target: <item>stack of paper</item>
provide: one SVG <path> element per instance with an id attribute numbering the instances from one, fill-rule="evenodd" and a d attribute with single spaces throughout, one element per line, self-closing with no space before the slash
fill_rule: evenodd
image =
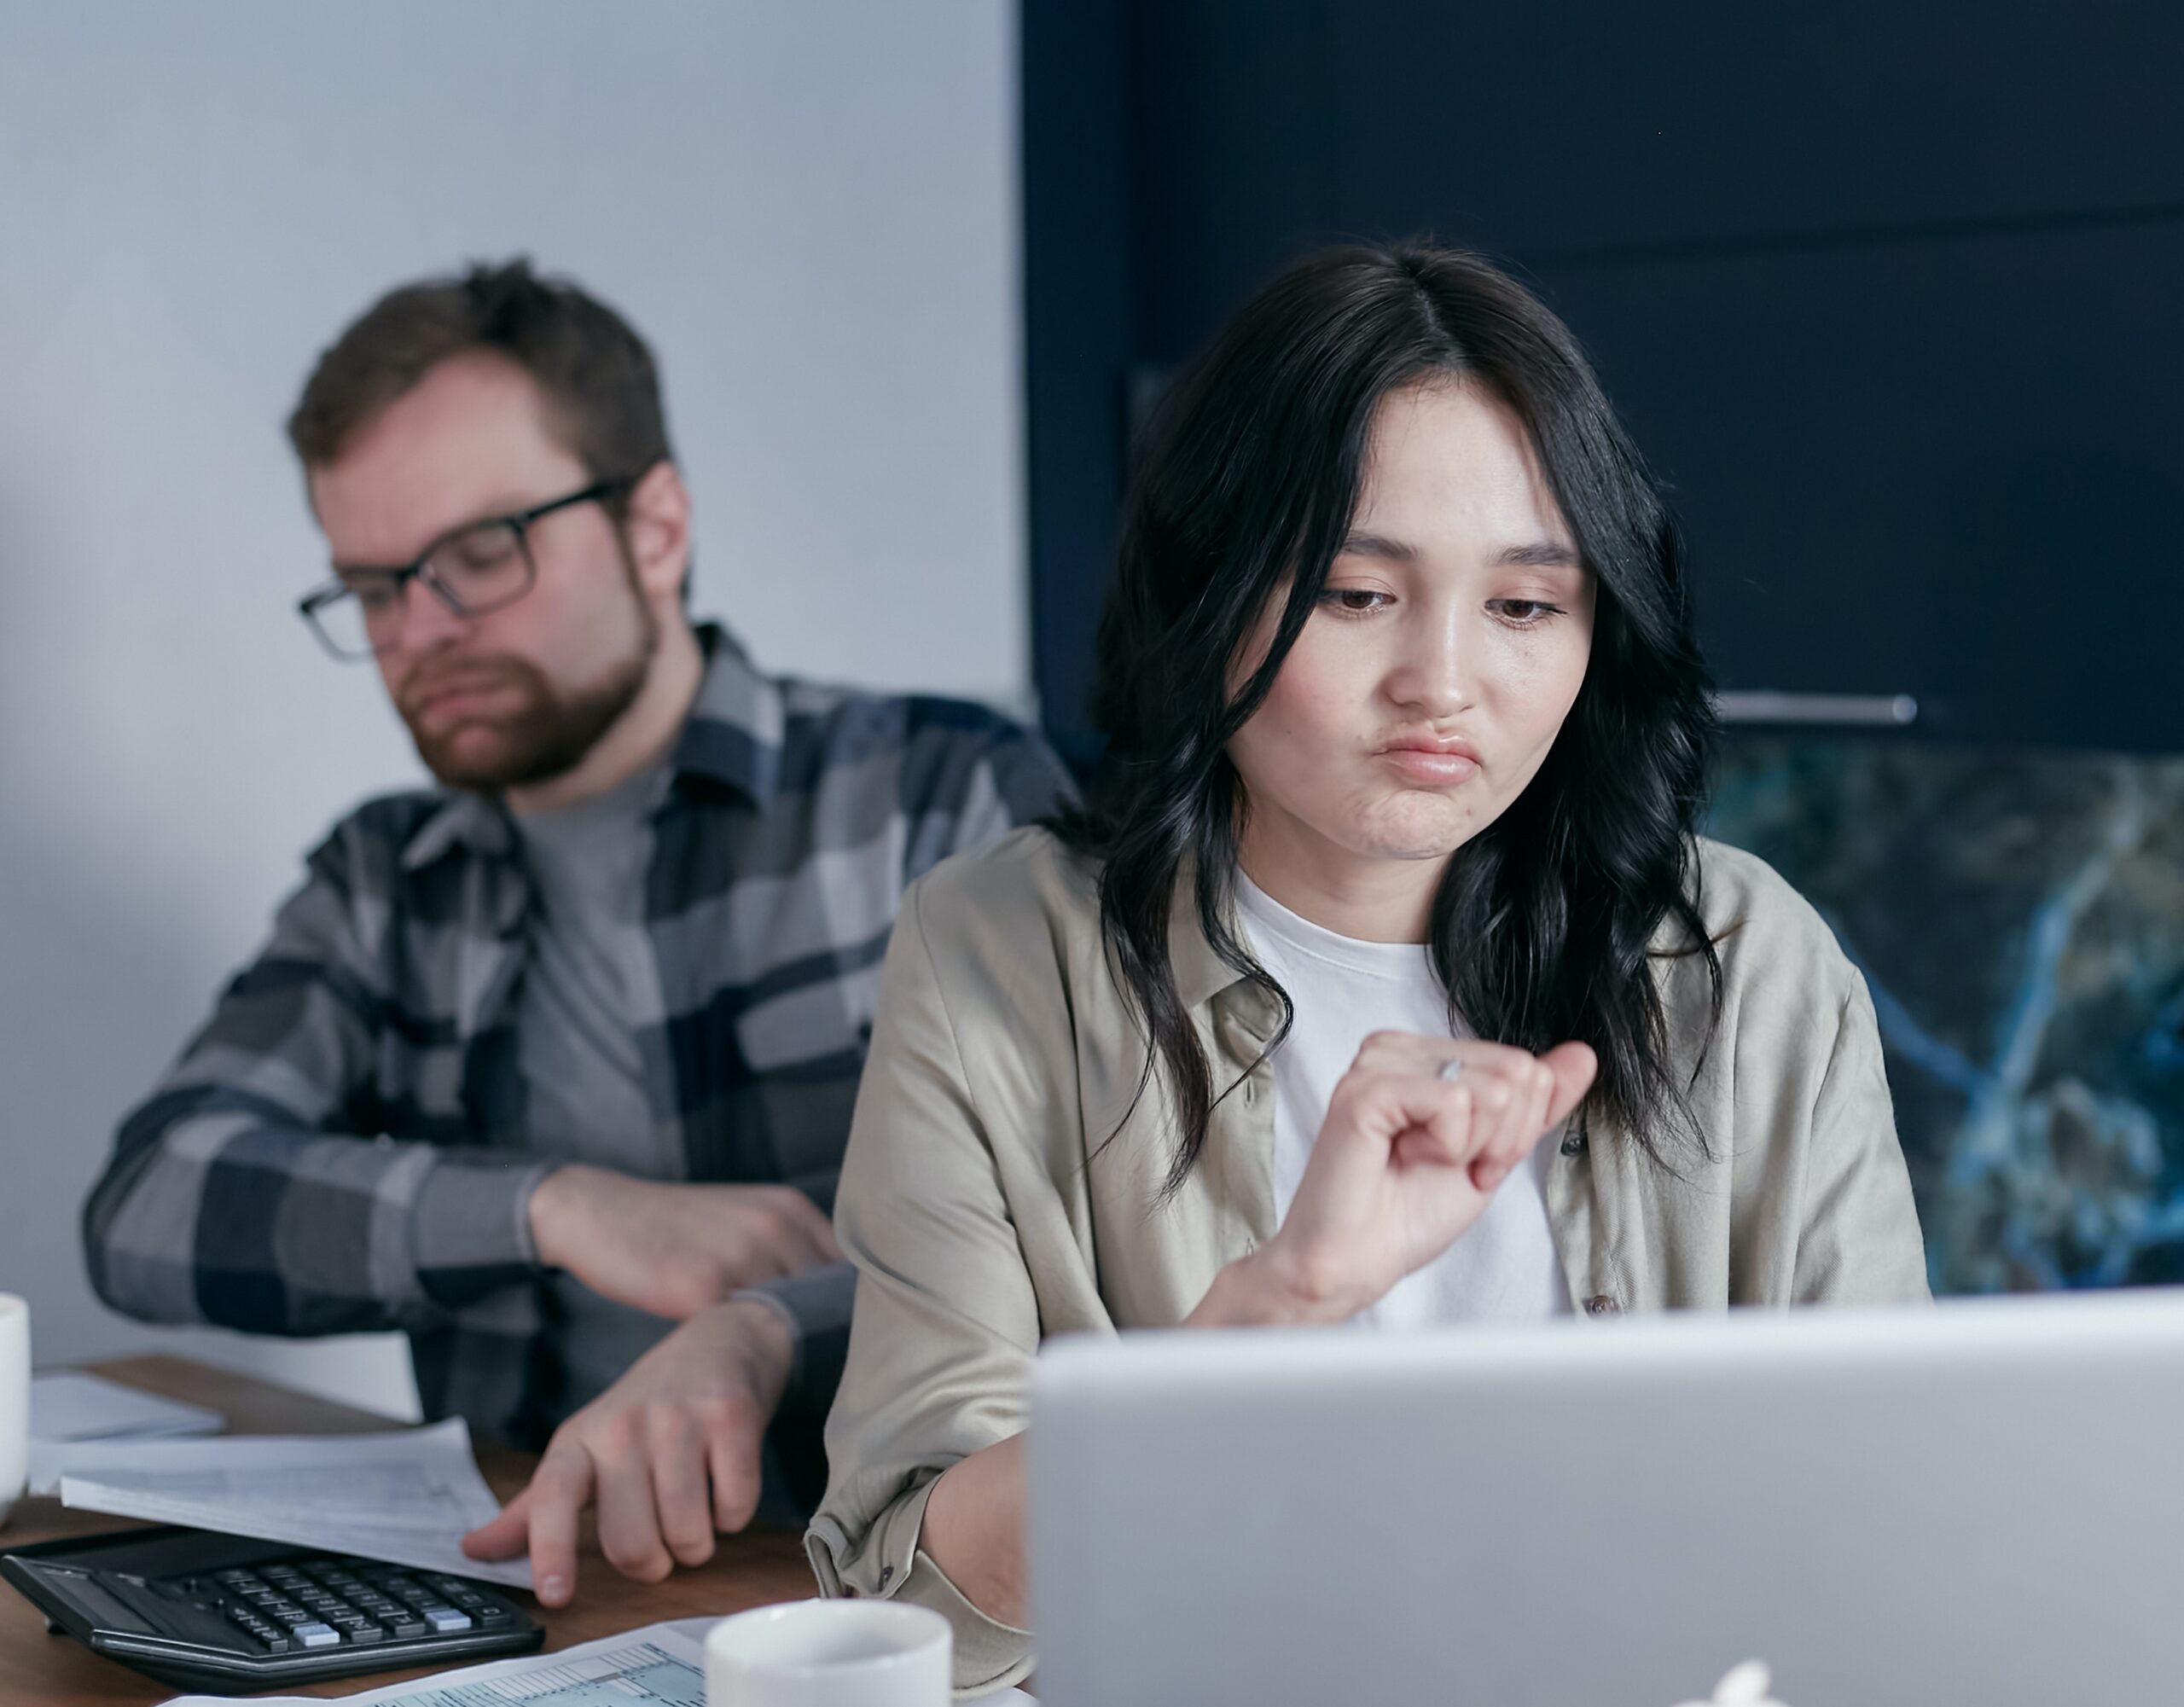
<path id="1" fill-rule="evenodd" d="M 426 1428 L 341 1437 L 235 1437 L 199 1441 L 111 1443 L 72 1447 L 57 1491 L 69 1507 L 353 1554 L 419 1569 L 482 1578 L 528 1588 L 532 1582 L 527 1559 L 488 1564 L 470 1559 L 459 1547 L 462 1536 L 495 1517 L 500 1507 L 475 1465 L 466 1424 L 455 1418 Z"/>
<path id="2" fill-rule="evenodd" d="M 49 1497 L 58 1494 L 60 1481 L 86 1443 L 174 1438 L 218 1432 L 225 1421 L 219 1413 L 169 1400 L 93 1375 L 70 1371 L 35 1376 L 31 1385 L 28 1484 L 31 1494 Z"/>
<path id="3" fill-rule="evenodd" d="M 49 1444 L 102 1439 L 176 1437 L 217 1433 L 225 1421 L 218 1412 L 171 1400 L 92 1374 L 76 1372 L 58 1372 L 35 1376 L 30 1388 L 30 1434 L 33 1440 Z"/>

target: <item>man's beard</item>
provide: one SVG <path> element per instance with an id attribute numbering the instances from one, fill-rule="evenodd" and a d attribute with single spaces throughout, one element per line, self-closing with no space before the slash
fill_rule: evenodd
<path id="1" fill-rule="evenodd" d="M 441 784 L 482 794 L 543 784 L 572 770 L 631 705 L 644 685 L 659 642 L 658 624 L 650 609 L 639 601 L 640 631 L 634 648 L 600 680 L 578 689 L 558 690 L 532 663 L 508 656 L 470 657 L 437 670 L 424 665 L 405 680 L 396 702 L 422 761 Z M 516 708 L 489 720 L 497 740 L 481 747 L 476 734 L 485 719 L 466 720 L 429 732 L 420 724 L 416 708 L 425 697 L 456 684 L 514 695 Z"/>

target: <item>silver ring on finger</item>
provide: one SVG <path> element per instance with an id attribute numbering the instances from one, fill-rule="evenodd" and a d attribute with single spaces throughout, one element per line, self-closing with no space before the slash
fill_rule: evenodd
<path id="1" fill-rule="evenodd" d="M 1444 1060 L 1438 1069 L 1436 1077 L 1443 1082 L 1453 1082 L 1464 1071 L 1465 1063 L 1461 1058 L 1452 1057 Z"/>

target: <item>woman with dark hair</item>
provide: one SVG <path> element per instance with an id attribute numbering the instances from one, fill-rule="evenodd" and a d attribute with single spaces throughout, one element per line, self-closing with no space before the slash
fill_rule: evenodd
<path id="1" fill-rule="evenodd" d="M 1109 742 L 1084 810 L 939 868 L 914 891 L 895 932 L 837 1204 L 837 1233 L 861 1274 L 848 1365 L 828 1432 L 833 1479 L 807 1545 L 828 1592 L 913 1597 L 950 1614 L 964 1687 L 1022 1677 L 1021 1428 L 1027 1367 L 1045 1334 L 1145 1327 L 1356 1322 L 1388 1327 L 1697 1308 L 1924 1298 L 1924 1257 L 1866 988 L 1815 912 L 1758 860 L 1696 839 L 1712 721 L 1677 531 L 1568 331 L 1531 294 L 1473 255 L 1408 246 L 1323 252 L 1299 263 L 1244 308 L 1165 400 L 1143 445 L 1100 647 L 1095 716 Z"/>

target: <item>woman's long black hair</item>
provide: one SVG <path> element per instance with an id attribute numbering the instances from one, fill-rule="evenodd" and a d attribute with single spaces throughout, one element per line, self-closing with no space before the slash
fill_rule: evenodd
<path id="1" fill-rule="evenodd" d="M 1687 1140 L 1705 1150 L 1670 1062 L 1665 1016 L 1649 969 L 1649 948 L 1665 920 L 1705 962 L 1719 1021 L 1720 965 L 1687 884 L 1714 723 L 1707 679 L 1693 636 L 1682 540 L 1659 491 L 1568 330 L 1535 296 L 1476 254 L 1411 244 L 1322 250 L 1292 265 L 1233 318 L 1164 398 L 1141 438 L 1123 530 L 1117 578 L 1098 635 L 1092 717 L 1107 741 L 1083 807 L 1054 822 L 1062 841 L 1099 862 L 1102 934 L 1150 1048 L 1140 1095 L 1158 1063 L 1172 1089 L 1180 1123 L 1171 1191 L 1196 1164 L 1217 1098 L 1206 1053 L 1177 994 L 1167 938 L 1175 885 L 1189 872 L 1199 925 L 1220 959 L 1276 998 L 1285 1035 L 1294 1010 L 1228 924 L 1246 801 L 1226 745 L 1259 706 L 1316 602 L 1356 508 L 1374 413 L 1390 395 L 1425 380 L 1455 379 L 1496 396 L 1521 420 L 1597 590 L 1594 639 L 1584 682 L 1547 760 L 1520 798 L 1454 854 L 1436 893 L 1426 948 L 1452 1010 L 1478 1036 L 1538 1052 L 1571 1038 L 1590 1044 L 1600 1065 L 1586 1109 L 1617 1122 L 1658 1161 Z M 1233 695 L 1228 682 L 1240 646 L 1287 584 L 1268 656 Z"/>

